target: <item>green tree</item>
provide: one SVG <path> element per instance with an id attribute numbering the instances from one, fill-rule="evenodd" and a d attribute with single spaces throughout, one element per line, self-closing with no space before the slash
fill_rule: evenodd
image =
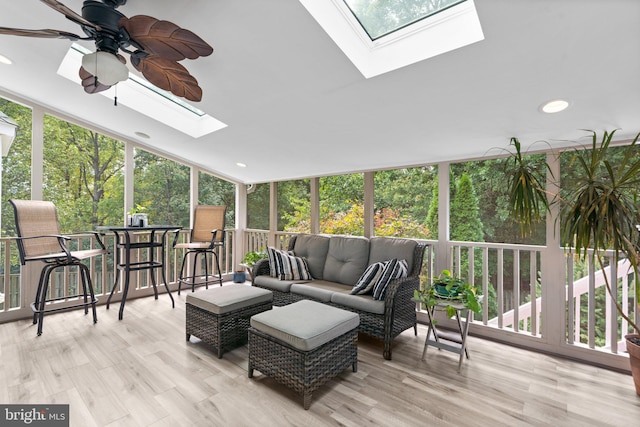
<path id="1" fill-rule="evenodd" d="M 455 195 L 450 206 L 450 224 L 451 228 L 450 233 L 451 240 L 480 242 L 484 240 L 483 226 L 479 214 L 479 206 L 471 178 L 467 173 L 463 173 L 457 183 Z"/>
<path id="2" fill-rule="evenodd" d="M 44 126 L 45 132 L 44 157 L 45 175 L 44 198 L 55 203 L 60 214 L 61 229 L 68 231 L 90 230 L 97 225 L 120 222 L 123 203 L 122 192 L 111 185 L 111 180 L 117 181 L 122 174 L 124 159 L 124 144 L 118 141 L 87 129 L 50 116 L 45 116 Z M 116 211 L 101 209 L 101 205 L 106 198 L 110 200 L 110 207 L 113 207 L 113 199 L 119 199 L 120 209 Z"/>
<path id="3" fill-rule="evenodd" d="M 433 187 L 431 200 L 429 205 L 428 214 L 426 220 L 426 226 L 428 230 L 428 238 L 438 240 L 438 223 L 439 219 L 438 214 L 439 204 L 438 197 L 438 186 L 437 181 Z"/>
<path id="4" fill-rule="evenodd" d="M 146 207 L 151 222 L 158 224 L 170 224 L 188 227 L 190 222 L 190 204 L 189 200 L 190 186 L 190 169 L 185 166 L 142 150 L 136 150 L 135 159 L 134 184 L 134 204 Z"/>
<path id="5" fill-rule="evenodd" d="M 2 235 L 12 237 L 17 235 L 15 227 L 13 209 L 7 200 L 14 199 L 30 199 L 31 193 L 30 180 L 31 166 L 31 142 L 32 114 L 31 109 L 5 99 L 0 98 L 0 110 L 18 124 L 16 136 L 7 156 L 2 158 Z"/>
<path id="6" fill-rule="evenodd" d="M 270 184 L 254 184 L 247 197 L 247 222 L 248 228 L 257 229 L 268 230 L 270 222 Z"/>
<path id="7" fill-rule="evenodd" d="M 235 228 L 235 198 L 236 186 L 235 184 L 200 171 L 199 175 L 198 204 L 207 205 L 224 205 L 227 207 L 225 221 L 227 228 Z"/>

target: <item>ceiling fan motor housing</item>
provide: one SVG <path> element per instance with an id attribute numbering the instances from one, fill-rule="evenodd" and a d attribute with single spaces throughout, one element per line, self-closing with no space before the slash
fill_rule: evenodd
<path id="1" fill-rule="evenodd" d="M 116 3 L 113 7 L 98 1 L 87 0 L 83 3 L 82 12 L 82 17 L 102 28 L 100 32 L 93 28 L 83 26 L 83 30 L 91 37 L 94 37 L 96 41 L 96 47 L 98 51 L 105 51 L 115 55 L 122 44 L 127 45 L 126 34 L 120 28 L 118 24 L 121 19 L 126 16 L 114 9 L 118 5 L 126 3 L 126 0 L 119 0 L 107 2 L 111 4 Z"/>

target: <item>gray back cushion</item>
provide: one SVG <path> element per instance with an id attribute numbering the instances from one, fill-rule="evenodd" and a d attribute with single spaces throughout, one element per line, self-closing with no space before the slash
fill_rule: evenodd
<path id="1" fill-rule="evenodd" d="M 408 239 L 389 238 L 381 237 L 373 237 L 370 241 L 370 253 L 369 264 L 380 262 L 395 258 L 399 260 L 403 259 L 407 261 L 409 275 L 414 275 L 413 264 L 414 251 L 417 245 L 416 241 Z"/>
<path id="2" fill-rule="evenodd" d="M 331 236 L 329 244 L 329 248 L 323 274 L 324 280 L 350 285 L 354 285 L 367 267 L 369 259 L 369 240 L 363 237 L 355 237 Z"/>
<path id="3" fill-rule="evenodd" d="M 306 258 L 312 278 L 319 280 L 323 279 L 323 272 L 330 241 L 329 237 L 325 236 L 305 234 L 301 234 L 296 236 L 293 250 L 296 256 Z"/>

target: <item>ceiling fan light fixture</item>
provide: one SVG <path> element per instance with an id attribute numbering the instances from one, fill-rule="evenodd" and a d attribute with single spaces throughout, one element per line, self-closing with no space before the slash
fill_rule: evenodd
<path id="1" fill-rule="evenodd" d="M 98 81 L 103 84 L 109 86 L 117 84 L 118 82 L 127 80 L 129 75 L 129 71 L 125 64 L 120 61 L 117 56 L 111 53 L 100 51 L 83 55 L 82 65 L 87 72 L 97 77 Z"/>

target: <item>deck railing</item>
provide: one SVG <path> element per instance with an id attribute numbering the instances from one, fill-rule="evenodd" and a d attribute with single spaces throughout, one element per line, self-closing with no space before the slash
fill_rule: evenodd
<path id="1" fill-rule="evenodd" d="M 35 294 L 40 267 L 29 262 L 25 268 L 20 266 L 18 250 L 14 239 L 3 237 L 0 241 L 0 252 L 4 261 L 0 267 L 1 271 L 0 280 L 0 321 L 13 319 L 20 316 L 26 317 L 31 314 L 29 306 Z M 112 234 L 107 233 L 101 238 L 109 253 L 105 256 L 96 257 L 86 261 L 90 271 L 96 294 L 102 304 L 106 301 L 106 296 L 111 291 L 117 271 L 113 258 L 115 240 Z M 77 294 L 79 284 L 77 267 L 56 270 L 51 276 L 50 295 L 59 298 Z M 161 273 L 156 269 L 152 271 L 146 270 L 131 272 L 129 294 L 130 298 L 147 295 L 152 291 L 151 278 L 150 274 L 155 274 L 156 283 L 162 283 Z M 167 281 L 171 284 L 176 284 L 184 252 L 172 249 L 173 235 L 169 233 L 166 237 L 164 260 Z M 217 249 L 223 275 L 233 274 L 233 247 L 235 230 L 226 230 L 225 247 Z M 73 250 L 99 247 L 93 234 L 75 235 L 68 245 Z M 132 258 L 141 261 L 149 257 L 148 249 L 139 249 L 132 252 Z M 181 230 L 178 237 L 179 242 L 187 241 L 190 235 L 189 230 Z M 161 259 L 161 249 L 155 247 L 154 259 Z M 32 271 L 32 275 L 26 275 L 25 280 L 21 280 L 21 276 L 29 267 Z M 138 238 L 148 238 L 148 232 L 135 233 Z M 212 260 L 208 271 L 217 271 Z M 204 270 L 204 264 L 199 269 Z M 7 315 L 11 311 L 11 316 Z"/>
<path id="2" fill-rule="evenodd" d="M 479 288 L 485 297 L 481 315 L 474 320 L 474 327 L 527 335 L 534 339 L 541 339 L 544 334 L 545 321 L 543 317 L 544 288 L 539 281 L 543 274 L 541 267 L 546 246 L 469 242 L 448 242 L 444 248 L 434 241 L 427 241 L 428 245 L 424 259 L 422 281 L 426 282 L 441 272 L 436 270 L 436 254 L 446 249 L 447 267 Z M 617 264 L 613 263 L 613 253 L 606 252 L 604 256 L 608 265 L 604 271 L 599 271 L 594 262 L 581 263 L 567 253 L 566 258 L 565 309 L 566 329 L 563 334 L 565 344 L 615 354 L 624 352 L 623 337 L 629 332 L 629 325 L 616 311 L 613 300 L 604 288 L 604 274 L 616 278 L 612 287 L 616 299 L 632 319 L 639 319 L 634 289 L 635 276 L 629 271 L 627 260 L 622 260 Z M 0 265 L 0 322 L 31 315 L 29 305 L 34 295 L 39 269 L 21 281 L 21 274 L 27 270 L 20 267 L 15 240 L 3 237 L 0 241 L 0 253 L 3 261 Z M 234 251 L 235 230 L 227 230 L 224 249 L 219 253 L 223 274 L 232 274 L 236 262 L 232 254 L 240 256 L 249 251 L 263 251 L 273 242 L 276 247 L 286 249 L 292 233 L 248 229 L 243 231 L 240 251 Z M 106 299 L 105 294 L 109 293 L 116 273 L 113 257 L 114 237 L 108 234 L 102 238 L 111 254 L 88 261 L 96 292 L 103 303 Z M 73 268 L 56 272 L 51 290 L 55 296 L 73 295 L 78 285 L 77 272 Z M 168 236 L 165 260 L 167 278 L 172 284 L 176 282 L 183 253 L 171 248 L 173 236 Z M 130 292 L 131 298 L 151 294 L 150 271 L 141 271 L 133 274 Z M 97 247 L 92 233 L 75 239 L 71 244 L 78 248 Z M 179 241 L 186 241 L 189 237 L 188 229 L 179 233 Z M 149 254 L 135 254 L 142 259 Z"/>

